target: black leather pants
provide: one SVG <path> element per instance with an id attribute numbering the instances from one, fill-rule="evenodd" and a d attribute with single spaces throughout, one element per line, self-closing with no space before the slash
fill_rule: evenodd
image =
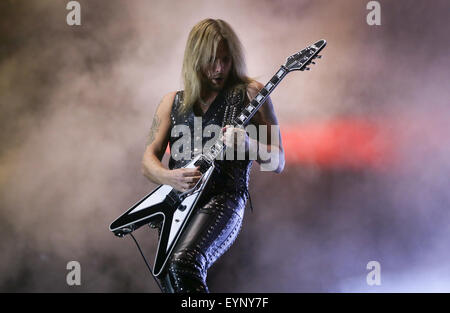
<path id="1" fill-rule="evenodd" d="M 224 192 L 213 196 L 206 197 L 206 200 L 200 200 L 176 246 L 175 247 L 163 273 L 159 274 L 159 279 L 164 291 L 168 293 L 209 292 L 206 282 L 207 270 L 232 244 L 236 238 L 241 228 L 246 199 L 242 197 L 238 197 L 235 192 Z"/>

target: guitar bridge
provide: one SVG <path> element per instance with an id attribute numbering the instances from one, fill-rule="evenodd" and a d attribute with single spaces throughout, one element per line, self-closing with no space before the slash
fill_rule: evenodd
<path id="1" fill-rule="evenodd" d="M 165 200 L 171 207 L 176 208 L 177 208 L 181 201 L 180 197 L 172 190 L 172 191 L 167 194 Z"/>

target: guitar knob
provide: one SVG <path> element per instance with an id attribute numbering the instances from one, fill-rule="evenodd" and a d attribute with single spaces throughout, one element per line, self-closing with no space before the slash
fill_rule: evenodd
<path id="1" fill-rule="evenodd" d="M 305 70 L 309 71 L 311 69 L 309 67 L 305 67 Z"/>

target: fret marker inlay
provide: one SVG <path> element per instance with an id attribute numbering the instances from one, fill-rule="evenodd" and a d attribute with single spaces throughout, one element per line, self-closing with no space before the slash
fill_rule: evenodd
<path id="1" fill-rule="evenodd" d="M 277 72 L 276 76 L 279 78 L 284 74 L 284 70 L 282 69 L 281 69 Z"/>

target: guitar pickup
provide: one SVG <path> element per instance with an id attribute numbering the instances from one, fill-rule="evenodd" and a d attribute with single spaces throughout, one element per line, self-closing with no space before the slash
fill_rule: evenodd
<path id="1" fill-rule="evenodd" d="M 199 158 L 194 164 L 194 165 L 199 167 L 199 171 L 203 174 L 206 173 L 210 166 L 209 162 L 202 158 Z"/>

